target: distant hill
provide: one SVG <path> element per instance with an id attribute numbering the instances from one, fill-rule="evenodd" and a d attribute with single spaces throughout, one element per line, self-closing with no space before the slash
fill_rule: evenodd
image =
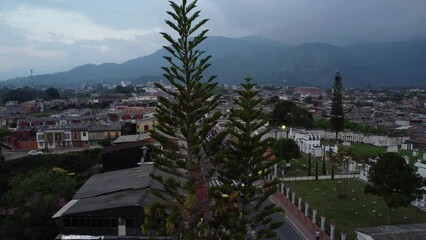
<path id="1" fill-rule="evenodd" d="M 405 87 L 409 86 L 426 87 L 426 40 L 380 43 L 365 43 L 344 47 L 340 47 L 324 43 L 308 43 L 297 46 L 293 46 L 280 42 L 257 37 L 232 38 L 218 37 L 209 37 L 200 47 L 212 56 L 211 62 L 212 66 L 208 69 L 205 75 L 217 75 L 219 83 L 241 83 L 244 76 L 251 75 L 259 84 L 283 84 L 284 79 L 289 86 L 308 86 L 331 87 L 335 71 L 339 70 L 342 74 L 345 87 Z M 166 51 L 162 49 L 150 55 L 130 60 L 120 64 L 112 63 L 106 63 L 98 65 L 88 64 L 76 67 L 70 71 L 34 76 L 34 82 L 36 86 L 49 86 L 60 87 L 80 85 L 84 83 L 92 85 L 99 83 L 114 83 L 122 80 L 139 82 L 148 81 L 158 81 L 162 75 L 161 66 L 167 65 L 162 56 L 167 55 Z M 26 77 L 1 82 L 1 85 L 30 85 L 30 79 Z"/>

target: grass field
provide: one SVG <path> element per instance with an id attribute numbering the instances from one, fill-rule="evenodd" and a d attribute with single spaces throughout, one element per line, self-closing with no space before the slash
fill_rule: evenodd
<path id="1" fill-rule="evenodd" d="M 376 196 L 364 194 L 364 189 L 365 183 L 355 179 L 348 179 L 349 194 L 346 200 L 338 197 L 338 180 L 307 181 L 297 182 L 285 182 L 286 187 L 290 187 L 291 191 L 296 191 L 296 197 L 302 197 L 304 201 L 310 204 L 310 209 L 314 208 L 318 209 L 318 223 L 321 215 L 326 217 L 327 229 L 331 220 L 335 221 L 337 233 L 344 231 L 348 232 L 348 239 L 355 239 L 354 229 L 360 227 L 386 225 L 388 213 L 386 206 L 382 198 Z M 394 212 L 391 224 L 402 224 L 420 222 L 426 222 L 426 213 L 414 207 L 406 207 L 404 208 L 399 208 Z"/>
<path id="2" fill-rule="evenodd" d="M 336 222 L 336 232 L 345 231 L 349 233 L 347 239 L 355 239 L 354 229 L 360 227 L 386 225 L 388 216 L 388 210 L 382 198 L 376 196 L 364 194 L 364 187 L 366 183 L 360 181 L 356 179 L 350 179 L 347 184 L 349 191 L 348 197 L 344 199 L 338 197 L 339 193 L 338 190 L 342 186 L 338 184 L 339 180 L 306 181 L 298 182 L 286 182 L 285 186 L 296 192 L 296 197 L 301 197 L 310 204 L 310 209 L 314 208 L 318 209 L 318 216 L 317 222 L 320 222 L 319 218 L 321 215 L 326 216 L 327 228 L 332 220 Z M 410 206 L 396 209 L 391 220 L 391 224 L 403 224 L 421 222 L 426 222 L 426 213 L 416 208 Z M 352 143 L 351 146 L 339 146 L 339 150 L 351 151 L 356 159 L 365 160 L 386 153 L 386 147 L 379 147 L 368 144 L 362 144 Z M 286 176 L 292 177 L 297 176 L 308 176 L 308 154 L 303 154 L 302 158 L 291 160 L 291 169 L 287 172 Z M 399 154 L 409 156 L 411 167 L 417 159 L 421 158 L 423 153 L 420 151 L 418 156 L 414 157 L 411 150 L 401 150 Z M 316 160 L 313 156 L 311 159 L 311 175 L 315 175 L 315 164 Z M 318 169 L 319 175 L 322 175 L 322 159 L 318 160 Z M 329 171 L 330 167 L 327 163 L 327 168 Z"/>

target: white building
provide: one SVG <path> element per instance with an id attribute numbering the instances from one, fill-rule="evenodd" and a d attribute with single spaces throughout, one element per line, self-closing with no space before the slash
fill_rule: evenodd
<path id="1" fill-rule="evenodd" d="M 426 178 L 426 153 L 423 154 L 423 159 L 419 159 L 414 165 L 415 170 L 421 177 Z M 425 207 L 426 205 L 426 194 L 423 194 L 423 195 L 422 199 L 416 200 L 418 201 L 413 202 L 413 205 L 419 207 Z"/>

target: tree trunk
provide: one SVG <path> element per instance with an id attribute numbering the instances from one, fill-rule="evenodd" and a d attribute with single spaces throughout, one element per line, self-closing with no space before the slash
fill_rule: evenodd
<path id="1" fill-rule="evenodd" d="M 311 153 L 309 153 L 308 162 L 308 176 L 311 176 L 312 175 L 311 170 Z"/>

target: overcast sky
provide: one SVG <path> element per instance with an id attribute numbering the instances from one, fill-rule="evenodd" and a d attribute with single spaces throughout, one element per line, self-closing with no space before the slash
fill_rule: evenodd
<path id="1" fill-rule="evenodd" d="M 29 75 L 30 69 L 34 69 L 34 74 L 40 74 L 68 70 L 76 66 L 88 63 L 116 62 L 120 63 L 130 59 L 150 54 L 161 47 L 165 43 L 160 36 L 159 31 L 169 31 L 163 21 L 168 17 L 165 12 L 170 9 L 166 0 L 1 0 L 0 9 L 0 79 L 17 76 Z M 380 41 L 392 41 L 426 37 L 426 0 L 198 0 L 198 6 L 202 17 L 211 19 L 206 26 L 214 36 L 237 37 L 255 35 L 295 44 L 309 42 L 326 42 L 338 45 L 345 45 L 359 42 Z"/>

